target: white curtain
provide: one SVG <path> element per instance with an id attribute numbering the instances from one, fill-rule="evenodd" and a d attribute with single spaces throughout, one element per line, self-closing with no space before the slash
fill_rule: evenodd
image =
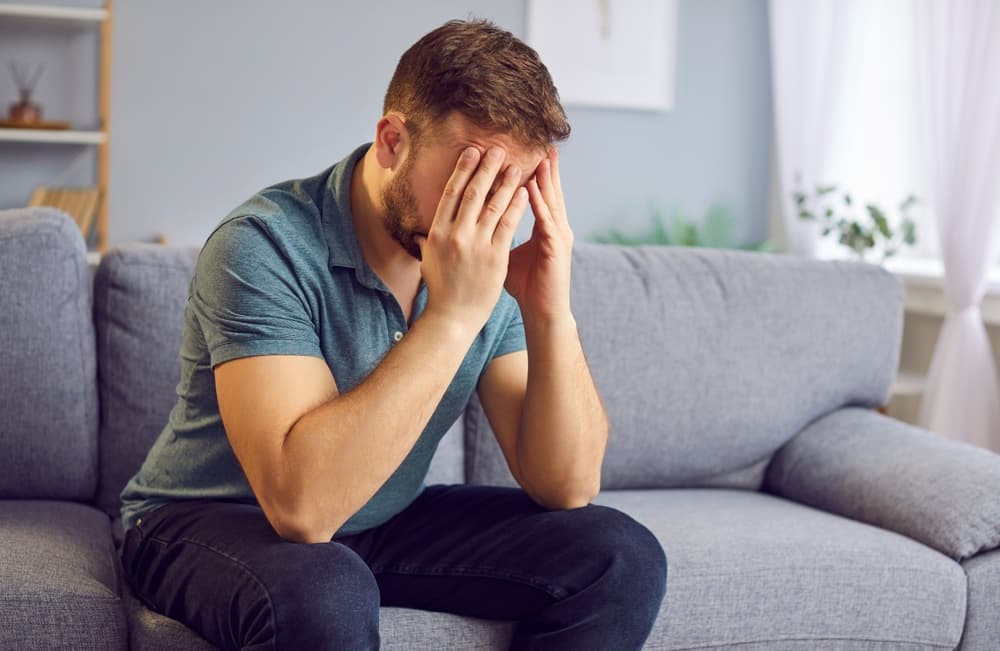
<path id="1" fill-rule="evenodd" d="M 949 438 L 970 442 L 1000 452 L 1000 385 L 980 311 L 989 269 L 1000 257 L 1000 52 L 1000 3 L 995 0 L 915 0 L 915 24 L 921 55 L 918 64 L 930 175 L 931 193 L 945 274 L 945 294 L 950 305 L 932 358 L 920 416 L 920 425 Z"/>
<path id="2" fill-rule="evenodd" d="M 815 223 L 799 219 L 792 195 L 796 187 L 796 176 L 800 177 L 800 187 L 811 190 L 819 183 L 829 183 L 827 176 L 837 110 L 835 99 L 846 82 L 847 64 L 843 49 L 844 35 L 849 29 L 858 0 L 770 0 L 770 30 L 776 162 L 778 201 L 782 215 L 782 232 L 775 234 L 781 249 L 790 253 L 814 257 L 820 246 L 819 228 Z"/>

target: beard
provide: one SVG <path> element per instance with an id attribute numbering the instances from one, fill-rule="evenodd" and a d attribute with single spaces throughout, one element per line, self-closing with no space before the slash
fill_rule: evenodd
<path id="1" fill-rule="evenodd" d="M 422 260 L 421 251 L 416 239 L 418 233 L 414 230 L 419 222 L 419 213 L 416 200 L 413 194 L 409 178 L 409 174 L 413 159 L 411 155 L 406 161 L 398 173 L 386 184 L 381 193 L 381 200 L 384 211 L 383 224 L 387 231 L 407 253 L 418 260 Z"/>

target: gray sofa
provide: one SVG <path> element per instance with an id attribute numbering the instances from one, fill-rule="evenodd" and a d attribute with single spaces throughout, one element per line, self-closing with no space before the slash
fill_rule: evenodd
<path id="1" fill-rule="evenodd" d="M 993 650 L 1000 644 L 1000 455 L 948 441 L 875 412 L 886 401 L 899 356 L 903 292 L 894 277 L 876 267 L 752 253 L 672 248 L 615 248 L 580 244 L 574 255 L 573 302 L 584 345 L 613 425 L 598 502 L 622 509 L 649 527 L 662 541 L 669 563 L 667 595 L 647 649 L 934 649 Z M 137 245 L 105 254 L 95 274 L 91 298 L 83 243 L 71 220 L 51 209 L 0 211 L 0 631 L 1 649 L 212 649 L 191 630 L 142 606 L 123 582 L 116 556 L 118 493 L 159 431 L 173 402 L 186 291 L 197 250 Z M 512 624 L 387 607 L 380 618 L 384 649 L 505 649 Z M 513 484 L 479 405 L 471 404 L 463 423 L 444 439 L 427 482 Z"/>

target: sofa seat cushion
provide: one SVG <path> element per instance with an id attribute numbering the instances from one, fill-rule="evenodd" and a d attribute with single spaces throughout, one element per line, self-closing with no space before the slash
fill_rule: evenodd
<path id="1" fill-rule="evenodd" d="M 740 649 L 897 649 L 956 648 L 964 627 L 967 587 L 965 574 L 958 564 L 938 552 L 903 536 L 763 493 L 721 489 L 603 491 L 594 502 L 624 510 L 655 533 L 665 549 L 668 561 L 668 585 L 660 616 L 646 647 L 652 649 L 728 648 L 738 644 Z"/>
<path id="2" fill-rule="evenodd" d="M 0 645 L 5 649 L 123 649 L 126 643 L 126 621 L 118 590 L 117 566 L 108 517 L 95 507 L 69 502 L 30 500 L 0 500 Z"/>

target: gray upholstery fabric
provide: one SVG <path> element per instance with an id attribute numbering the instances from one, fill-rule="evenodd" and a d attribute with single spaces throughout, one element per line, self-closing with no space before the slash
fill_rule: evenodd
<path id="1" fill-rule="evenodd" d="M 112 251 L 103 256 L 94 278 L 94 317 L 99 365 L 101 468 L 97 502 L 109 515 L 117 516 L 120 506 L 119 495 L 126 482 L 138 469 L 163 426 L 176 399 L 175 389 L 180 377 L 179 353 L 183 331 L 183 315 L 189 283 L 198 249 L 135 244 Z"/>
<path id="2" fill-rule="evenodd" d="M 513 631 L 513 623 L 464 617 L 451 614 L 400 608 L 381 608 L 380 613 L 380 634 L 382 642 L 381 648 L 386 651 L 413 651 L 419 649 L 447 651 L 484 651 L 508 649 Z"/>
<path id="3" fill-rule="evenodd" d="M 573 308 L 592 373 L 607 408 L 612 428 L 603 473 L 604 489 L 715 485 L 760 486 L 765 462 L 773 452 L 815 417 L 847 404 L 877 406 L 885 403 L 897 367 L 902 324 L 902 290 L 897 278 L 879 267 L 860 263 L 821 261 L 769 254 L 674 247 L 622 247 L 580 244 L 574 249 L 572 285 Z M 466 460 L 471 483 L 496 483 L 506 478 L 490 474 L 498 465 L 486 458 L 500 451 L 476 440 L 493 437 L 479 410 L 470 408 L 466 420 L 467 436 L 474 439 Z"/>
<path id="4" fill-rule="evenodd" d="M 463 422 L 460 418 L 448 431 L 440 441 L 436 452 L 431 461 L 425 481 L 426 485 L 437 484 L 452 484 L 465 483 L 464 440 L 464 431 Z"/>
<path id="5" fill-rule="evenodd" d="M 675 489 L 650 491 L 604 491 L 595 502 L 624 510 L 656 534 L 665 550 L 669 565 L 667 591 L 660 616 L 646 647 L 652 649 L 728 648 L 732 645 L 758 645 L 738 648 L 795 649 L 955 648 L 960 638 L 965 617 L 966 579 L 961 567 L 940 553 L 897 534 L 826 513 L 767 494 L 723 489 Z"/>
<path id="6" fill-rule="evenodd" d="M 902 533 L 959 561 L 1000 544 L 1000 455 L 971 445 L 951 441 L 870 410 L 846 407 L 813 422 L 776 454 L 767 475 L 766 490 L 835 513 Z"/>
<path id="7" fill-rule="evenodd" d="M 0 497 L 92 499 L 97 481 L 97 406 L 93 327 L 89 314 L 85 249 L 80 232 L 70 218 L 53 209 L 0 210 L 0 419 Z"/>
<path id="8" fill-rule="evenodd" d="M 107 516 L 93 507 L 67 502 L 24 500 L 2 500 L 0 506 L 0 649 L 122 649 L 126 643 L 125 615 L 117 592 L 118 578 Z"/>
<path id="9" fill-rule="evenodd" d="M 218 649 L 178 621 L 159 614 L 147 608 L 133 594 L 127 582 L 122 580 L 122 597 L 128 619 L 128 648 L 132 651 L 214 651 Z"/>
<path id="10" fill-rule="evenodd" d="M 968 602 L 965 629 L 958 651 L 995 651 L 1000 645 L 1000 583 L 1000 551 L 992 551 L 964 561 L 962 565 L 968 577 Z"/>

